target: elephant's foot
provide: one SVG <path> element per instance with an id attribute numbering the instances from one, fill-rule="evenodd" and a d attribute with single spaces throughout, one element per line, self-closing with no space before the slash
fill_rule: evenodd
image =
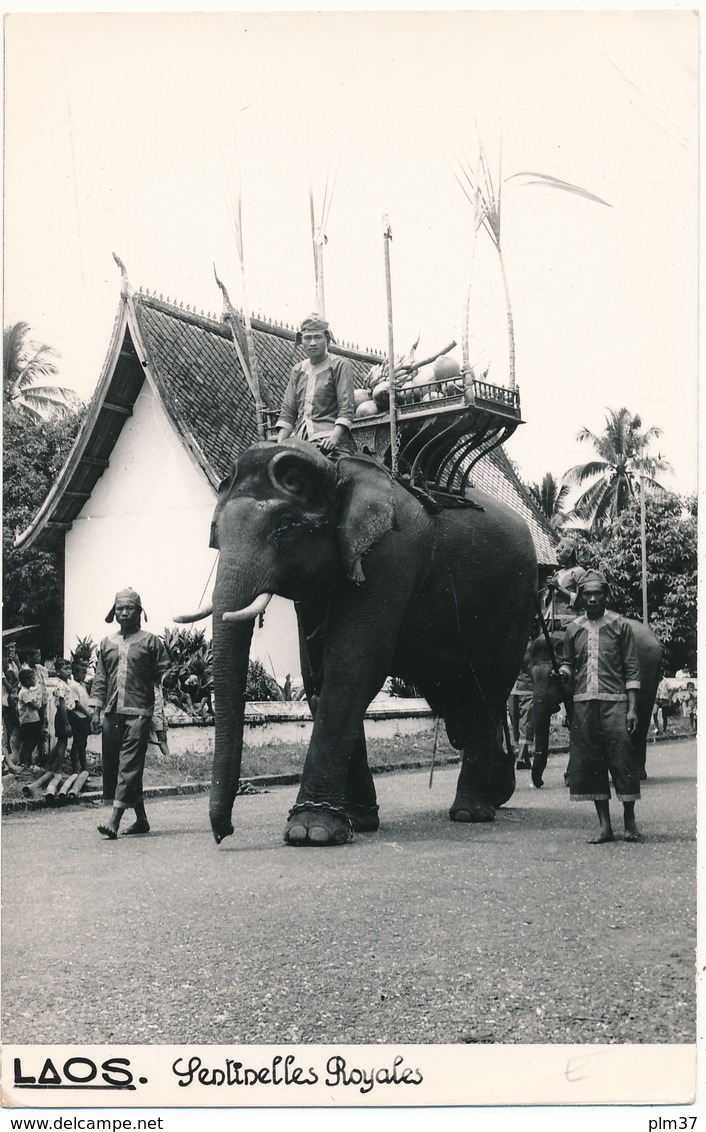
<path id="1" fill-rule="evenodd" d="M 457 798 L 449 811 L 449 816 L 451 821 L 463 823 L 473 823 L 490 822 L 495 819 L 495 806 L 491 803 L 478 798 Z"/>
<path id="2" fill-rule="evenodd" d="M 324 803 L 302 803 L 295 806 L 290 812 L 284 835 L 284 839 L 287 844 L 298 846 L 310 845 L 323 846 L 345 844 L 353 839 L 353 822 L 343 810 L 335 808 Z"/>
<path id="3" fill-rule="evenodd" d="M 352 827 L 355 832 L 374 832 L 378 830 L 380 825 L 379 818 L 379 810 L 377 806 L 369 807 L 349 805 L 346 808 L 346 812 L 350 820 Z"/>

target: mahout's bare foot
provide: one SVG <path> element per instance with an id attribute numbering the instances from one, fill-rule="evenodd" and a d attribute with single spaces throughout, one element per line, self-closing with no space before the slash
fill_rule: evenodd
<path id="1" fill-rule="evenodd" d="M 123 836 L 145 834 L 149 832 L 151 827 L 146 820 L 137 820 L 131 825 L 123 830 Z"/>
<path id="2" fill-rule="evenodd" d="M 97 828 L 100 834 L 110 840 L 114 840 L 117 838 L 118 832 L 113 826 L 107 824 L 105 825 L 99 825 Z"/>
<path id="3" fill-rule="evenodd" d="M 636 826 L 631 827 L 626 827 L 624 834 L 624 841 L 630 843 L 642 842 L 642 836 Z"/>
<path id="4" fill-rule="evenodd" d="M 588 844 L 601 844 L 614 841 L 615 839 L 612 829 L 602 830 L 597 837 L 589 840 Z"/>

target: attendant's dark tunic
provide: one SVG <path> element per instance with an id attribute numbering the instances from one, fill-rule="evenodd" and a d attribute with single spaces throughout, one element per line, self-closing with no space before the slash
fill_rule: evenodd
<path id="1" fill-rule="evenodd" d="M 171 664 L 164 645 L 160 638 L 142 629 L 126 636 L 119 632 L 104 639 L 100 644 L 90 700 L 91 704 L 104 709 L 102 729 L 103 797 L 117 808 L 133 807 L 143 799 L 142 779 L 154 705 L 154 688 Z"/>
<path id="2" fill-rule="evenodd" d="M 639 770 L 634 761 L 627 725 L 627 691 L 640 689 L 640 675 L 637 648 L 631 626 L 625 618 L 615 612 L 606 610 L 602 617 L 591 620 L 584 613 L 567 626 L 563 662 L 568 665 L 574 677 L 573 707 L 570 736 L 569 785 L 572 800 L 610 800 L 609 770 L 618 799 L 632 802 L 640 797 Z"/>

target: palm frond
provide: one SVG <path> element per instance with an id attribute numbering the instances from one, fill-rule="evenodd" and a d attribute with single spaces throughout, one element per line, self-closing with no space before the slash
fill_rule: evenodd
<path id="1" fill-rule="evenodd" d="M 585 199 L 601 204 L 607 207 L 612 207 L 609 203 L 595 194 L 581 187 L 552 176 L 536 172 L 518 172 L 508 177 L 507 181 L 523 178 L 523 184 L 527 186 L 535 184 L 560 190 L 581 196 Z"/>
<path id="2" fill-rule="evenodd" d="M 568 483 L 573 484 L 579 484 L 595 476 L 603 475 L 610 469 L 610 464 L 604 460 L 594 460 L 583 464 L 577 465 L 570 469 L 565 474 L 565 478 Z"/>

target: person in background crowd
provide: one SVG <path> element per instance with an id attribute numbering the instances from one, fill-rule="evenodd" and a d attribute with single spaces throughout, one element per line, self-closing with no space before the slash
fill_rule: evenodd
<path id="1" fill-rule="evenodd" d="M 292 435 L 316 443 L 323 453 L 329 456 L 356 452 L 351 427 L 355 414 L 353 370 L 348 359 L 328 354 L 329 343 L 333 340 L 328 323 L 321 315 L 314 313 L 303 318 L 294 345 L 302 345 L 307 357 L 292 368 L 277 425 L 278 431 L 277 442 L 281 443 Z"/>
<path id="2" fill-rule="evenodd" d="M 17 704 L 19 688 L 19 682 L 18 677 L 20 668 L 17 657 L 16 645 L 13 640 L 3 645 L 2 662 L 2 734 L 3 754 L 7 760 L 10 767 L 16 767 L 12 746 L 13 735 L 19 728 Z"/>
<path id="3" fill-rule="evenodd" d="M 653 721 L 656 732 L 659 732 L 660 728 L 659 723 L 661 716 L 662 732 L 666 733 L 669 721 L 669 711 L 671 704 L 671 691 L 666 677 L 662 677 L 657 689 L 655 704 L 653 712 Z"/>
<path id="4" fill-rule="evenodd" d="M 63 767 L 67 749 L 68 739 L 73 735 L 68 713 L 75 705 L 75 695 L 68 685 L 71 678 L 71 665 L 69 661 L 60 658 L 54 662 L 56 673 L 56 679 L 53 684 L 52 692 L 55 708 L 54 721 L 54 729 L 55 741 L 50 753 L 46 764 L 47 770 L 61 771 Z"/>
<path id="5" fill-rule="evenodd" d="M 605 577 L 597 571 L 589 569 L 579 583 L 579 600 L 586 611 L 567 627 L 560 673 L 565 681 L 573 684 L 573 703 L 570 733 L 569 781 L 571 798 L 575 801 L 589 800 L 594 802 L 600 823 L 600 833 L 591 843 L 600 844 L 614 840 L 609 808 L 610 794 L 609 772 L 624 811 L 624 840 L 632 843 L 642 839 L 635 822 L 635 802 L 640 796 L 639 769 L 632 753 L 631 736 L 637 726 L 637 698 L 640 687 L 640 674 L 636 643 L 629 620 L 606 608 L 608 589 Z"/>
<path id="6" fill-rule="evenodd" d="M 687 705 L 691 730 L 695 735 L 697 731 L 697 692 L 695 687 L 691 682 L 686 686 L 689 693 L 689 697 L 687 701 Z"/>
<path id="7" fill-rule="evenodd" d="M 73 696 L 73 706 L 67 709 L 67 714 L 73 737 L 70 752 L 72 773 L 79 773 L 87 769 L 87 742 L 91 729 L 92 711 L 88 689 L 85 684 L 87 669 L 86 661 L 72 661 L 71 670 L 71 677 L 68 683 L 69 689 Z"/>
<path id="8" fill-rule="evenodd" d="M 170 667 L 171 662 L 161 638 L 141 628 L 141 618 L 144 613 L 140 595 L 130 588 L 116 592 L 114 603 L 106 617 L 106 622 L 117 621 L 120 631 L 103 639 L 99 647 L 91 695 L 93 709 L 92 726 L 94 733 L 102 732 L 103 792 L 105 800 L 112 802 L 112 812 L 108 821 L 98 826 L 99 833 L 110 840 L 116 840 L 125 808 L 135 809 L 136 820 L 124 834 L 147 834 L 150 829 L 144 805 L 143 774 L 154 708 L 154 689 Z"/>
<path id="9" fill-rule="evenodd" d="M 530 745 L 534 743 L 534 718 L 533 689 L 531 673 L 529 668 L 533 639 L 532 635 L 526 649 L 521 667 L 510 695 L 516 697 L 517 707 L 517 724 L 518 754 L 516 764 L 516 769 L 530 769 L 532 765 Z"/>
<path id="10" fill-rule="evenodd" d="M 23 653 L 23 664 L 34 672 L 37 679 L 37 685 L 41 692 L 40 720 L 42 725 L 42 739 L 40 761 L 45 762 L 48 756 L 50 744 L 49 739 L 49 727 L 48 708 L 50 697 L 50 681 L 48 669 L 41 661 L 41 649 L 36 646 L 29 646 Z"/>
<path id="11" fill-rule="evenodd" d="M 34 754 L 41 751 L 42 729 L 40 714 L 42 699 L 42 692 L 35 673 L 31 668 L 21 668 L 18 675 L 18 692 L 17 705 L 20 733 L 20 742 L 19 763 L 22 768 L 30 767 L 34 761 Z"/>
<path id="12" fill-rule="evenodd" d="M 167 724 L 164 706 L 164 696 L 160 685 L 155 685 L 154 694 L 155 698 L 149 742 L 156 743 L 160 748 L 161 753 L 166 757 L 170 755 L 167 736 Z"/>

